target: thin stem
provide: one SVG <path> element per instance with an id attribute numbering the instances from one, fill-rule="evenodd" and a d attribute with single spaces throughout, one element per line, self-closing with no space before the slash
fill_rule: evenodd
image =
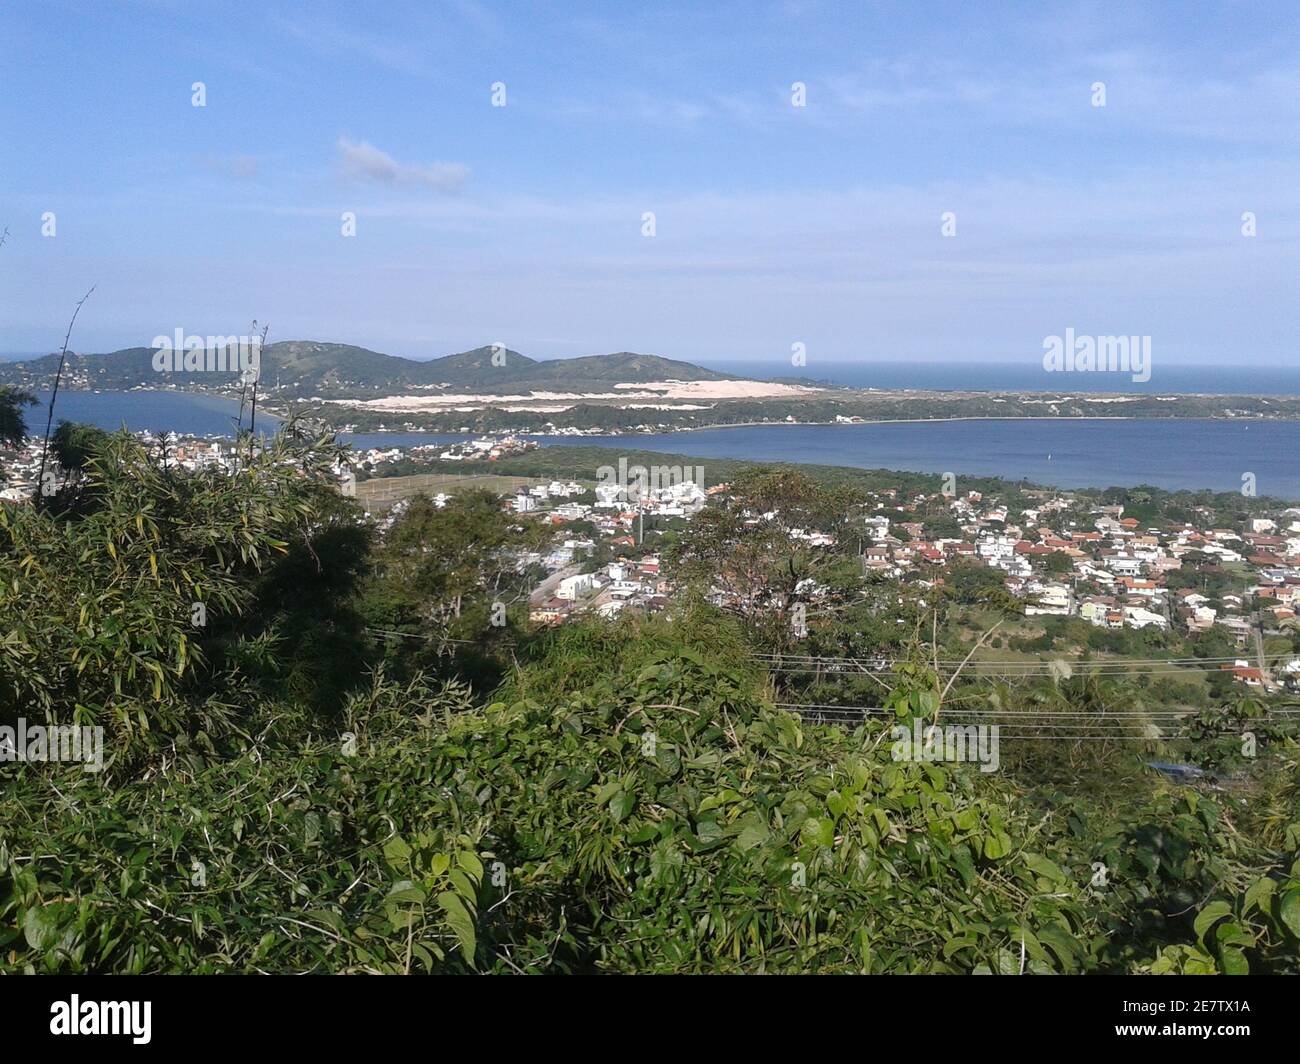
<path id="1" fill-rule="evenodd" d="M 93 286 L 76 305 L 66 333 L 50 401 L 46 428 L 43 443 L 40 468 L 36 484 L 37 499 L 42 489 L 54 408 L 66 359 L 67 351 L 71 333 L 80 310 L 97 286 Z"/>
<path id="2" fill-rule="evenodd" d="M 948 680 L 940 696 L 940 705 L 936 709 L 935 719 L 936 723 L 944 699 L 954 683 L 967 664 L 984 643 L 1000 626 L 1003 621 L 999 620 L 980 637 L 967 655 Z"/>
<path id="3" fill-rule="evenodd" d="M 257 367 L 253 378 L 250 423 L 250 466 L 253 459 L 253 449 L 255 441 L 255 425 L 257 394 L 257 388 L 260 377 L 261 359 L 269 329 L 269 324 L 262 329 L 260 343 L 257 350 Z M 252 327 L 256 335 L 257 323 L 255 319 Z"/>

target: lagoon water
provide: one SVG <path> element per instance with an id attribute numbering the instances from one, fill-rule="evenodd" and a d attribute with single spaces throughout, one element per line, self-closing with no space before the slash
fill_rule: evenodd
<path id="1" fill-rule="evenodd" d="M 119 392 L 97 392 L 61 390 L 55 405 L 55 426 L 61 420 L 93 424 L 110 432 L 125 426 L 132 431 L 177 432 L 198 436 L 234 436 L 239 412 L 238 400 L 180 392 L 142 390 Z M 38 394 L 39 406 L 26 408 L 24 415 L 29 433 L 43 433 L 50 399 L 49 391 Z M 258 422 L 266 421 L 268 428 L 278 424 L 278 420 L 258 411 Z M 245 410 L 243 421 L 246 428 L 250 414 Z"/>
<path id="2" fill-rule="evenodd" d="M 848 466 L 1021 479 L 1064 487 L 1102 487 L 1147 484 L 1169 489 L 1241 490 L 1243 473 L 1255 473 L 1257 494 L 1300 500 L 1300 422 L 1157 419 L 1101 419 L 1091 420 L 1007 419 L 884 423 L 853 425 L 775 425 L 702 430 L 623 438 L 612 446 L 672 452 L 703 458 L 718 457 Z M 611 440 L 583 438 L 562 443 L 611 446 Z"/>
<path id="3" fill-rule="evenodd" d="M 1258 494 L 1300 500 L 1300 425 L 1299 421 L 1143 419 L 1038 420 L 1016 419 L 912 422 L 851 425 L 765 425 L 617 437 L 534 437 L 544 445 L 589 446 L 670 452 L 701 458 L 718 457 L 1004 477 L 1067 487 L 1152 485 L 1172 489 L 1241 490 L 1243 474 L 1254 473 Z M 120 427 L 210 435 L 230 435 L 239 406 L 233 401 L 173 392 L 98 393 L 66 391 L 60 394 L 55 417 L 92 423 L 111 430 Z M 464 439 L 460 436 L 413 433 L 367 433 L 343 437 L 357 447 L 407 446 Z M 27 411 L 29 430 L 44 430 L 44 405 Z M 259 412 L 259 426 L 274 420 Z"/>

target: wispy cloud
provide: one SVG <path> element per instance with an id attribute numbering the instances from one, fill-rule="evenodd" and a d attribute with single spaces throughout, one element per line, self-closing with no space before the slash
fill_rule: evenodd
<path id="1" fill-rule="evenodd" d="M 1274 146 L 1294 144 L 1300 109 L 1300 68 L 1293 63 L 1252 68 L 1229 78 L 1182 66 L 1178 58 L 1160 51 L 1131 48 L 1072 54 L 1047 66 L 992 69 L 952 60 L 934 60 L 905 56 L 860 64 L 857 69 L 826 75 L 810 91 L 810 99 L 824 100 L 834 116 L 847 119 L 855 115 L 877 120 L 885 111 L 931 117 L 938 107 L 1004 124 L 1051 128 L 1100 128 L 1113 131 L 1142 130 L 1154 137 L 1188 137 L 1245 142 L 1254 141 Z M 1091 105 L 1092 83 L 1106 84 L 1110 101 L 1103 112 Z"/>
<path id="2" fill-rule="evenodd" d="M 401 164 L 386 152 L 365 141 L 355 141 L 346 136 L 340 136 L 337 145 L 343 173 L 350 178 L 375 181 L 392 185 L 421 185 L 440 192 L 455 192 L 463 188 L 469 177 L 469 169 L 464 164 L 440 162 L 425 164 Z"/>
<path id="3" fill-rule="evenodd" d="M 420 77 L 429 77 L 435 72 L 427 51 L 408 35 L 405 40 L 338 23 L 314 11 L 310 18 L 292 19 L 274 16 L 270 22 L 292 39 L 316 54 L 334 61 L 342 59 L 356 59 L 402 74 Z"/>

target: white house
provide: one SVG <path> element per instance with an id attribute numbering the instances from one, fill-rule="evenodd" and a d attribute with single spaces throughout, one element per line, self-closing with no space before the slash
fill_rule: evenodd
<path id="1" fill-rule="evenodd" d="M 1031 589 L 1035 594 L 1036 601 L 1027 605 L 1025 611 L 1027 615 L 1043 615 L 1068 616 L 1071 612 L 1071 591 L 1067 585 L 1053 583 L 1042 586 L 1036 589 Z"/>
<path id="2" fill-rule="evenodd" d="M 1108 569 L 1120 576 L 1136 577 L 1142 572 L 1142 561 L 1135 557 L 1124 555 L 1113 555 L 1104 559 L 1104 563 Z"/>
<path id="3" fill-rule="evenodd" d="M 1149 626 L 1154 626 L 1160 628 L 1167 628 L 1168 622 L 1162 614 L 1155 613 L 1140 607 L 1125 605 L 1123 609 L 1126 626 L 1137 628 L 1143 628 Z"/>
<path id="4" fill-rule="evenodd" d="M 572 601 L 576 600 L 579 596 L 588 592 L 593 588 L 594 582 L 592 574 L 578 574 L 562 579 L 559 583 L 556 592 L 556 598 Z"/>

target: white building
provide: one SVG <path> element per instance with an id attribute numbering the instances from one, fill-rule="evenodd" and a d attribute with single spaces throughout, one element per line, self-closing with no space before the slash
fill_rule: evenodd
<path id="1" fill-rule="evenodd" d="M 556 591 L 556 598 L 572 601 L 593 589 L 594 581 L 592 574 L 578 574 L 561 580 Z"/>
<path id="2" fill-rule="evenodd" d="M 1105 566 L 1117 575 L 1133 577 L 1139 576 L 1142 570 L 1142 561 L 1135 557 L 1123 555 L 1113 555 L 1104 559 Z"/>
<path id="3" fill-rule="evenodd" d="M 1036 600 L 1025 607 L 1026 615 L 1040 615 L 1069 616 L 1072 611 L 1072 597 L 1070 588 L 1066 585 L 1053 583 L 1030 589 Z"/>
<path id="4" fill-rule="evenodd" d="M 1123 608 L 1125 623 L 1128 627 L 1139 628 L 1153 626 L 1163 629 L 1168 627 L 1168 622 L 1162 614 L 1155 613 L 1140 607 L 1126 605 Z"/>

